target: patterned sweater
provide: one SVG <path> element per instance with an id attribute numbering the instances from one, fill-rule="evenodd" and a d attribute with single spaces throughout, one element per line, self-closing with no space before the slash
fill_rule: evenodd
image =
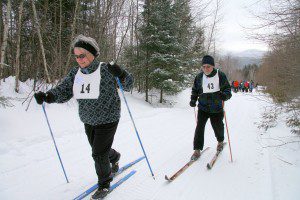
<path id="1" fill-rule="evenodd" d="M 222 100 L 221 100 L 219 92 L 209 93 L 203 93 L 202 81 L 203 77 L 203 72 L 200 72 L 196 77 L 192 88 L 192 92 L 191 99 L 196 100 L 198 99 L 198 109 L 210 113 L 218 113 L 223 111 L 222 104 Z M 220 90 L 226 97 L 225 101 L 231 98 L 232 94 L 231 93 L 231 88 L 229 83 L 225 74 L 219 70 L 218 69 L 219 76 L 219 80 Z M 217 71 L 215 67 L 209 76 L 208 74 L 208 77 L 212 77 L 216 75 Z"/>
<path id="2" fill-rule="evenodd" d="M 100 67 L 101 74 L 100 89 L 100 93 L 98 99 L 77 99 L 79 106 L 79 115 L 82 122 L 93 126 L 98 125 L 110 123 L 118 121 L 120 117 L 120 98 L 118 94 L 116 81 L 112 74 L 109 72 L 107 67 L 104 62 Z M 73 96 L 73 85 L 76 73 L 78 72 L 79 66 L 72 68 L 68 74 L 59 85 L 48 91 L 54 95 L 55 103 L 63 103 L 69 101 Z M 133 79 L 132 75 L 125 71 L 126 75 L 124 79 L 121 80 L 124 91 L 130 91 L 133 85 Z M 95 59 L 87 68 L 80 69 L 82 73 L 87 74 L 92 73 L 97 70 L 100 62 Z"/>

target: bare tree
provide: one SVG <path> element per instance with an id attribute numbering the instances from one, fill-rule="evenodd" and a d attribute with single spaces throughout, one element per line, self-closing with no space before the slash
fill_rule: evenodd
<path id="1" fill-rule="evenodd" d="M 8 0 L 7 3 L 6 15 L 4 24 L 3 37 L 1 48 L 0 66 L 0 79 L 3 78 L 3 67 L 5 64 L 5 57 L 7 45 L 8 35 L 9 28 L 9 24 L 11 17 L 11 0 Z"/>
<path id="2" fill-rule="evenodd" d="M 47 67 L 47 63 L 45 54 L 45 50 L 44 47 L 41 33 L 40 28 L 40 26 L 38 20 L 36 9 L 35 5 L 34 0 L 32 0 L 31 3 L 32 3 L 32 7 L 34 16 L 34 20 L 37 31 L 38 36 L 41 50 L 43 62 L 45 72 L 47 81 L 50 83 L 51 83 L 51 81 L 49 73 Z"/>
<path id="3" fill-rule="evenodd" d="M 214 58 L 215 56 L 215 43 L 217 27 L 220 21 L 221 21 L 221 17 L 220 12 L 222 5 L 222 0 L 216 0 L 216 5 L 213 16 L 213 20 L 212 25 L 210 29 L 208 38 L 207 39 L 207 47 L 206 52 L 208 53 L 211 51 L 212 45 L 214 49 L 213 54 Z"/>
<path id="4" fill-rule="evenodd" d="M 71 28 L 70 43 L 68 52 L 67 56 L 67 60 L 65 66 L 64 74 L 66 74 L 68 70 L 68 68 L 70 64 L 71 55 L 72 51 L 72 41 L 74 37 L 75 33 L 76 25 L 76 20 L 77 14 L 79 7 L 79 0 L 76 0 L 75 8 L 74 13 L 73 20 Z"/>
<path id="5" fill-rule="evenodd" d="M 18 92 L 19 92 L 19 83 L 20 65 L 20 48 L 21 30 L 22 24 L 23 6 L 24 0 L 21 0 L 19 7 L 19 16 L 18 20 L 17 35 L 17 47 L 15 68 L 15 91 Z"/>
<path id="6" fill-rule="evenodd" d="M 131 21 L 131 18 L 133 14 L 132 15 L 133 10 L 132 9 L 133 1 L 131 0 L 129 11 L 129 16 L 128 14 L 127 19 L 128 25 L 127 23 L 126 30 L 124 32 L 123 36 L 122 36 L 120 44 L 115 60 L 117 61 L 121 52 L 125 38 L 126 38 L 128 30 L 129 30 Z"/>

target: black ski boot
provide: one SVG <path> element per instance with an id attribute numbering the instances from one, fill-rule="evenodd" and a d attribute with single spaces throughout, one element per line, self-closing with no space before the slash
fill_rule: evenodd
<path id="1" fill-rule="evenodd" d="M 111 173 L 114 174 L 118 172 L 119 168 L 119 162 L 121 154 L 119 152 L 118 155 L 117 159 L 113 162 L 111 164 Z"/>
<path id="2" fill-rule="evenodd" d="M 218 152 L 221 152 L 223 150 L 224 144 L 223 142 L 218 142 L 217 149 Z"/>
<path id="3" fill-rule="evenodd" d="M 105 197 L 106 197 L 109 192 L 109 189 L 107 188 L 100 188 L 91 196 L 91 200 L 101 200 Z"/>
<path id="4" fill-rule="evenodd" d="M 195 161 L 199 158 L 201 154 L 200 150 L 194 150 L 194 152 L 192 156 L 191 155 L 191 160 L 194 161 Z"/>

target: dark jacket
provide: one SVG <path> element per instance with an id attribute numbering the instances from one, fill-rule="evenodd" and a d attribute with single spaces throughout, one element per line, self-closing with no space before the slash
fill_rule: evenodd
<path id="1" fill-rule="evenodd" d="M 193 84 L 192 91 L 191 100 L 198 100 L 198 109 L 199 109 L 205 112 L 212 113 L 218 113 L 223 111 L 222 102 L 223 100 L 227 100 L 231 98 L 232 94 L 231 93 L 231 88 L 226 76 L 223 72 L 214 68 L 212 72 L 208 77 L 212 77 L 216 75 L 217 71 L 219 74 L 219 78 L 220 90 L 219 92 L 209 93 L 203 93 L 202 80 L 204 72 L 200 72 L 196 77 Z M 222 101 L 221 96 L 225 97 Z"/>
<path id="2" fill-rule="evenodd" d="M 116 85 L 116 81 L 112 74 L 108 70 L 107 66 L 104 62 L 101 66 L 101 70 L 100 93 L 98 99 L 78 99 L 79 109 L 79 115 L 82 122 L 86 124 L 93 125 L 98 125 L 110 123 L 118 121 L 120 117 L 120 97 L 119 97 Z M 79 68 L 79 66 L 72 68 L 68 74 L 61 83 L 54 88 L 49 90 L 55 97 L 55 103 L 63 103 L 69 101 L 73 96 L 73 85 L 75 76 Z M 125 71 L 126 74 L 124 80 L 121 80 L 123 87 L 125 91 L 129 91 L 133 85 L 133 79 L 132 75 Z M 99 65 L 99 61 L 94 60 L 91 65 L 84 69 L 80 69 L 84 74 L 88 74 L 92 73 L 98 69 Z"/>

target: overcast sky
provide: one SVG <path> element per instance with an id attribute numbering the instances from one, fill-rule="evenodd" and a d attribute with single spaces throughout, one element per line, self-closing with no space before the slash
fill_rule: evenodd
<path id="1" fill-rule="evenodd" d="M 251 27 L 251 25 L 257 24 L 259 22 L 248 12 L 251 10 L 257 12 L 262 12 L 264 9 L 263 3 L 266 1 L 260 0 L 224 0 L 223 3 L 222 14 L 223 12 L 223 19 L 220 25 L 218 33 L 218 42 L 222 50 L 229 51 L 241 51 L 249 49 L 267 50 L 267 45 L 247 38 L 247 34 L 245 30 L 242 26 Z"/>

